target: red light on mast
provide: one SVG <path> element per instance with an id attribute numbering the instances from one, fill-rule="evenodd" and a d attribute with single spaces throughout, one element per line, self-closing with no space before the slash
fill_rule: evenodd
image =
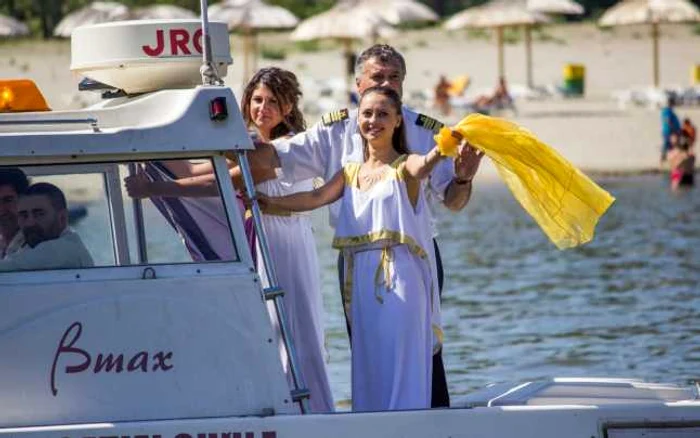
<path id="1" fill-rule="evenodd" d="M 228 112 L 225 97 L 218 97 L 211 100 L 210 105 L 210 120 L 221 121 L 225 120 L 228 116 Z"/>

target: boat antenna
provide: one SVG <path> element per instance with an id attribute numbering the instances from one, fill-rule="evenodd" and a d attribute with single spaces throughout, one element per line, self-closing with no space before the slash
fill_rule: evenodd
<path id="1" fill-rule="evenodd" d="M 213 62 L 213 57 L 211 45 L 211 40 L 209 32 L 208 7 L 208 0 L 200 0 L 201 22 L 203 48 L 202 52 L 203 60 L 202 66 L 200 68 L 200 72 L 202 79 L 202 83 L 205 85 L 223 85 L 224 83 L 219 74 Z"/>

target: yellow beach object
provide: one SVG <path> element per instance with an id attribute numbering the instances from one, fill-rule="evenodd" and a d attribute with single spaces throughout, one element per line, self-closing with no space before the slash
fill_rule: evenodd
<path id="1" fill-rule="evenodd" d="M 461 96 L 469 85 L 470 83 L 470 79 L 469 75 L 462 75 L 455 78 L 454 80 L 450 81 L 450 86 L 447 91 L 450 96 Z"/>
<path id="2" fill-rule="evenodd" d="M 485 153 L 493 162 L 500 176 L 523 207 L 535 220 L 550 239 L 560 249 L 572 248 L 593 239 L 595 227 L 601 217 L 615 200 L 608 192 L 601 188 L 554 150 L 535 137 L 530 131 L 506 120 L 472 113 L 452 128 L 462 134 L 472 145 Z M 436 142 L 453 142 L 441 132 L 435 136 Z"/>

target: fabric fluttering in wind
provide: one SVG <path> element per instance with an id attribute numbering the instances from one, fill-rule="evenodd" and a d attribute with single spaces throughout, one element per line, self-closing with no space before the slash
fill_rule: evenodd
<path id="1" fill-rule="evenodd" d="M 616 199 L 595 183 L 552 148 L 541 141 L 530 131 L 512 122 L 503 119 L 476 114 L 470 114 L 452 128 L 443 128 L 435 137 L 439 150 L 447 155 L 456 156 L 460 139 L 451 132 L 456 130 L 472 145 L 486 154 L 493 162 L 499 175 L 521 205 L 533 218 L 553 243 L 560 249 L 575 247 L 591 240 L 599 220 Z"/>

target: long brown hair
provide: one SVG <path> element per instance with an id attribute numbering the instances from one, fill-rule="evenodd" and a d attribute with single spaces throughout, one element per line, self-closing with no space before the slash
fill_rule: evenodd
<path id="1" fill-rule="evenodd" d="M 402 122 L 400 126 L 394 130 L 392 137 L 392 145 L 395 151 L 401 155 L 410 153 L 407 143 L 402 112 L 402 103 L 401 98 L 397 92 L 391 88 L 383 86 L 374 86 L 364 90 L 360 97 L 360 101 L 359 105 L 361 105 L 363 99 L 367 96 L 374 93 L 379 94 L 389 99 L 398 116 L 402 118 Z M 367 147 L 367 143 L 363 136 L 364 154 L 366 160 L 368 156 Z"/>
<path id="2" fill-rule="evenodd" d="M 302 114 L 298 106 L 302 94 L 299 83 L 294 73 L 286 70 L 275 67 L 267 67 L 259 70 L 251 79 L 246 86 L 242 98 L 242 113 L 246 126 L 250 127 L 254 124 L 250 117 L 250 102 L 253 94 L 259 85 L 265 85 L 272 93 L 279 103 L 280 111 L 282 111 L 282 107 L 287 105 L 291 107 L 290 113 L 283 117 L 283 121 L 273 128 L 270 134 L 272 140 L 290 134 L 301 132 L 306 129 L 306 124 Z"/>

